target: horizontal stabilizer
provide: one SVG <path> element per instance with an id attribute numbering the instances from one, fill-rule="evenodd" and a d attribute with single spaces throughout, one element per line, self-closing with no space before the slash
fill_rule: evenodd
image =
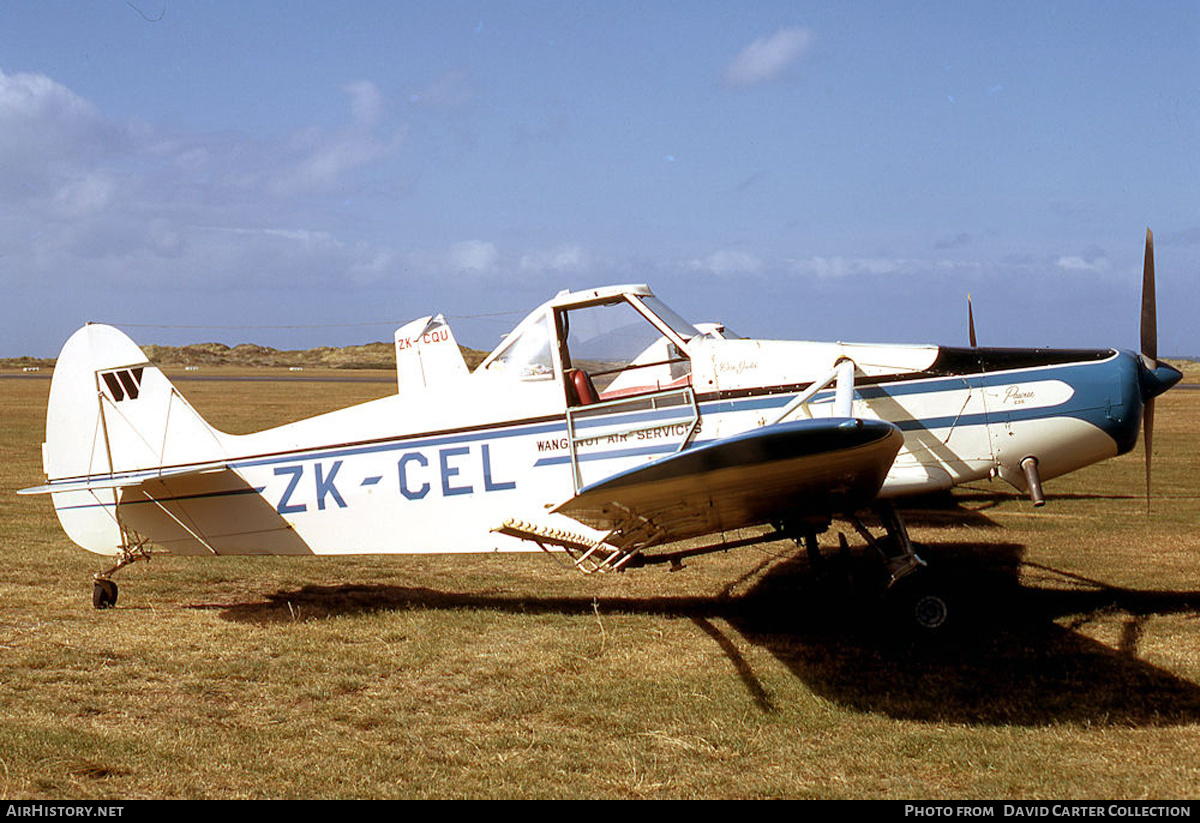
<path id="1" fill-rule="evenodd" d="M 136 487 L 126 487 L 121 490 L 117 507 L 122 522 L 137 534 L 148 538 L 157 546 L 173 554 L 198 555 L 254 554 L 285 555 L 311 554 L 312 550 L 262 495 L 263 488 L 253 487 L 235 471 L 227 468 L 149 477 Z"/>
<path id="2" fill-rule="evenodd" d="M 87 526 L 91 523 L 120 525 L 170 553 L 189 555 L 259 554 L 312 554 L 311 550 L 277 511 L 261 495 L 262 489 L 250 486 L 235 470 L 223 464 L 210 464 L 134 475 L 95 477 L 84 480 L 63 482 L 22 490 L 22 494 L 53 493 L 56 510 L 64 523 L 81 524 L 71 536 L 85 548 L 103 554 L 118 554 L 118 547 L 104 543 L 104 529 Z"/>
<path id="3" fill-rule="evenodd" d="M 225 462 L 204 465 L 164 469 L 149 474 L 145 472 L 122 475 L 102 475 L 92 476 L 85 479 L 53 482 L 40 486 L 17 490 L 17 495 L 34 495 L 64 492 L 86 491 L 124 488 L 142 485 L 147 479 L 164 479 L 183 475 L 216 472 L 228 468 Z"/>

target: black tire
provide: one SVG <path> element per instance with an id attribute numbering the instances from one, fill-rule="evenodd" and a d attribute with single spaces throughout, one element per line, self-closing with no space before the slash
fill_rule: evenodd
<path id="1" fill-rule="evenodd" d="M 913 623 L 915 628 L 927 631 L 938 631 L 946 625 L 950 618 L 950 607 L 944 596 L 936 592 L 923 592 L 913 599 L 909 607 L 909 616 Z"/>
<path id="2" fill-rule="evenodd" d="M 105 579 L 98 579 L 94 581 L 93 594 L 93 605 L 95 609 L 100 610 L 114 607 L 117 601 L 118 595 L 118 587 L 116 583 L 111 580 Z"/>
<path id="3" fill-rule="evenodd" d="M 898 581 L 888 593 L 889 609 L 897 628 L 920 637 L 940 637 L 949 633 L 956 621 L 954 606 L 944 587 L 938 585 L 936 578 L 926 570 L 919 570 Z"/>

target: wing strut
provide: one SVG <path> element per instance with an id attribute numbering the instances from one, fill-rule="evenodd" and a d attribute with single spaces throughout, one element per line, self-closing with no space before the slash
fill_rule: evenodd
<path id="1" fill-rule="evenodd" d="M 836 384 L 833 417 L 853 418 L 853 403 L 855 363 L 848 358 L 843 357 L 839 359 L 832 370 L 791 401 L 781 412 L 773 423 L 781 423 L 800 407 L 805 406 L 818 393 L 831 384 Z"/>

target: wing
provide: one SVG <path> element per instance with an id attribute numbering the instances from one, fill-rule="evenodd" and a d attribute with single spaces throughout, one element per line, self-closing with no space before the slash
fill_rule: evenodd
<path id="1" fill-rule="evenodd" d="M 874 500 L 902 444 L 903 436 L 897 427 L 884 421 L 840 418 L 775 424 L 689 449 L 591 485 L 553 510 L 597 529 L 612 532 L 604 542 L 627 551 L 659 543 L 780 520 L 823 518 L 858 509 Z"/>

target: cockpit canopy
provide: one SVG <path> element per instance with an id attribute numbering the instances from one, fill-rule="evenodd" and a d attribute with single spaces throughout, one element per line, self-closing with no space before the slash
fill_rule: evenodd
<path id="1" fill-rule="evenodd" d="M 689 342 L 705 335 L 665 305 L 644 284 L 562 293 L 530 314 L 479 367 L 487 373 L 502 374 L 520 381 L 563 381 L 570 405 L 580 405 L 689 385 L 691 381 Z"/>

